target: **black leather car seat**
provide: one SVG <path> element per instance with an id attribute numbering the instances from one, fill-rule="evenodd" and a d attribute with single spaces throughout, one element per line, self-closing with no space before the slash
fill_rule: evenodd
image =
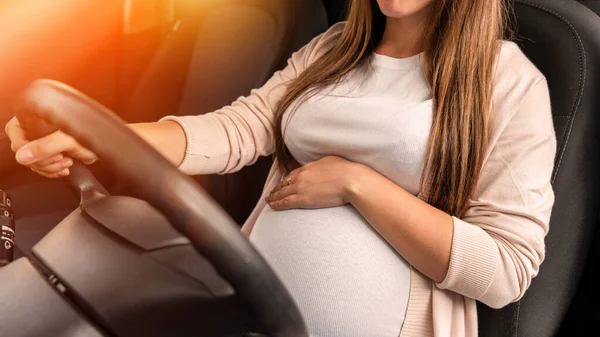
<path id="1" fill-rule="evenodd" d="M 600 123 L 600 20 L 588 9 L 572 0 L 515 0 L 515 8 L 519 37 L 517 42 L 526 54 L 547 77 L 550 89 L 558 148 L 553 175 L 553 183 L 556 199 L 546 243 L 547 257 L 530 288 L 521 300 L 499 310 L 494 310 L 482 305 L 478 306 L 480 336 L 508 336 L 547 337 L 556 335 L 575 294 L 590 247 L 600 206 L 600 138 L 596 136 Z M 330 18 L 334 21 L 343 16 L 346 0 L 324 0 Z M 579 327 L 589 335 L 598 335 L 596 326 Z M 593 9 L 599 9 L 600 1 L 594 0 L 583 1 Z M 565 336 L 574 336 L 573 329 L 563 331 Z M 592 282 L 597 288 L 597 279 Z"/>
<path id="2" fill-rule="evenodd" d="M 598 317 L 600 317 L 600 309 L 596 306 L 600 299 L 600 290 L 597 286 L 598 279 L 600 278 L 600 213 L 599 215 L 595 232 L 591 246 L 577 290 L 574 300 L 572 302 L 566 317 L 561 327 L 559 336 L 587 336 L 591 334 L 599 334 L 590 332 L 597 330 Z M 586 6 L 600 16 L 600 0 L 579 0 L 579 2 Z"/>
<path id="3" fill-rule="evenodd" d="M 600 0 L 580 0 L 578 1 L 592 10 L 596 13 L 600 15 Z"/>
<path id="4" fill-rule="evenodd" d="M 320 0 L 211 0 L 207 1 L 180 1 L 176 16 L 180 19 L 174 26 L 175 31 L 158 53 L 122 113 L 125 119 L 131 122 L 144 121 L 154 121 L 167 114 L 186 115 L 203 114 L 220 108 L 249 93 L 251 89 L 259 87 L 277 70 L 284 66 L 289 56 L 327 28 L 326 12 Z M 259 197 L 271 162 L 271 158 L 261 158 L 257 163 L 236 173 L 223 176 L 214 175 L 196 178 L 203 186 L 228 212 L 238 223 L 242 223 L 249 214 Z"/>
<path id="5" fill-rule="evenodd" d="M 281 67 L 292 52 L 326 29 L 325 12 L 319 0 L 210 0 L 198 1 L 176 0 L 176 19 L 170 35 L 159 49 L 121 113 L 129 121 L 153 121 L 166 114 L 189 115 L 205 113 L 220 108 L 264 83 L 274 71 Z"/>
<path id="6" fill-rule="evenodd" d="M 349 2 L 352 0 L 323 0 L 324 5 L 327 11 L 327 15 L 328 21 L 330 26 L 340 21 L 345 20 L 349 6 Z"/>
<path id="7" fill-rule="evenodd" d="M 556 335 L 576 291 L 593 236 L 600 204 L 600 140 L 596 135 L 600 122 L 600 97 L 597 93 L 600 87 L 600 18 L 576 1 L 560 0 L 516 0 L 515 9 L 518 26 L 518 43 L 526 54 L 546 76 L 549 84 L 558 148 L 552 180 L 556 198 L 550 224 L 550 232 L 546 239 L 546 259 L 542 265 L 539 273 L 522 299 L 500 310 L 492 310 L 482 305 L 478 307 L 481 336 L 552 336 Z"/>

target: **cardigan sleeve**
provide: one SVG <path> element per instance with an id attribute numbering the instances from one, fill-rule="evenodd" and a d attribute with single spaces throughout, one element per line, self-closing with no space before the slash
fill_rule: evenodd
<path id="1" fill-rule="evenodd" d="M 342 32 L 344 24 L 340 23 L 333 26 L 326 32 L 318 36 L 302 48 L 291 55 L 285 68 L 277 72 L 260 88 L 252 90 L 248 96 L 239 98 L 230 105 L 215 111 L 201 115 L 180 117 L 170 116 L 161 119 L 161 121 L 171 120 L 180 124 L 185 133 L 187 144 L 184 158 L 178 169 L 188 174 L 224 174 L 234 172 L 256 161 L 258 157 L 272 154 L 274 150 L 274 115 L 280 101 L 285 94 L 289 83 L 308 67 L 310 63 L 324 53 Z"/>
<path id="2" fill-rule="evenodd" d="M 556 140 L 546 79 L 542 77 L 531 85 L 510 121 L 506 124 L 483 167 L 477 187 L 466 214 L 461 218 L 453 217 L 454 230 L 449 269 L 444 281 L 435 285 L 442 289 L 447 289 L 482 302 L 493 308 L 499 308 L 521 298 L 538 272 L 545 255 L 544 238 L 548 231 L 551 211 L 554 201 L 551 178 L 556 150 Z"/>

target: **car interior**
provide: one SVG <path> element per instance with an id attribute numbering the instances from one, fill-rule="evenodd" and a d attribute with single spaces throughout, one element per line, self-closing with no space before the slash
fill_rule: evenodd
<path id="1" fill-rule="evenodd" d="M 244 238 L 233 230 L 245 221 L 258 199 L 273 158 L 265 157 L 233 174 L 184 177 L 124 131 L 122 124 L 100 118 L 93 101 L 100 103 L 126 122 L 152 122 L 168 115 L 197 115 L 219 109 L 263 84 L 277 70 L 282 69 L 290 55 L 332 25 L 344 19 L 348 0 L 61 0 L 59 5 L 37 0 L 0 1 L 0 27 L 11 36 L 0 37 L 0 46 L 11 51 L 0 65 L 4 81 L 0 83 L 0 121 L 5 123 L 17 113 L 51 120 L 83 137 L 106 155 L 88 168 L 78 166 L 73 179 L 49 180 L 17 165 L 7 137 L 0 134 L 0 189 L 11 195 L 16 227 L 15 261 L 0 268 L 1 292 L 11 299 L 0 317 L 0 330 L 15 336 L 242 336 L 245 332 L 260 335 L 303 336 L 307 334 L 291 298 L 273 272 Z M 589 336 L 598 334 L 600 256 L 600 140 L 595 134 L 600 124 L 600 0 L 512 0 L 517 44 L 548 79 L 558 147 L 552 181 L 556 197 L 546 241 L 546 260 L 523 298 L 499 310 L 478 303 L 479 336 Z M 118 151 L 146 164 L 143 172 L 133 173 L 131 164 L 116 165 Z M 36 108 L 36 102 L 70 96 L 48 115 Z M 183 187 L 173 199 L 167 201 L 163 178 Z M 200 234 L 212 234 L 228 249 L 218 249 Z M 250 267 L 241 265 L 243 253 L 254 262 Z M 120 301 L 105 301 L 106 294 L 119 295 Z M 182 213 L 202 226 L 184 222 Z M 75 95 L 58 81 L 82 92 Z M 33 24 L 18 24 L 26 15 Z M 37 324 L 27 324 L 33 315 L 39 318 Z M 143 232 L 131 223 L 148 225 Z M 142 301 L 147 307 L 130 305 Z M 54 80 L 32 82 L 41 78 Z"/>

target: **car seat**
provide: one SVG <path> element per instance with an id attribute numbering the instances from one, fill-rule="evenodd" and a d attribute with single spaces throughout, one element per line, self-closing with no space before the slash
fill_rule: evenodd
<path id="1" fill-rule="evenodd" d="M 154 121 L 167 114 L 184 115 L 203 114 L 226 106 L 241 96 L 249 94 L 251 89 L 259 87 L 277 70 L 284 66 L 289 56 L 327 28 L 326 13 L 320 0 L 212 0 L 208 1 L 179 1 L 178 20 L 170 37 L 161 48 L 146 72 L 121 115 L 129 122 Z M 271 162 L 271 158 L 261 158 L 256 164 L 237 173 L 221 176 L 215 175 L 196 178 L 201 184 L 228 212 L 238 223 L 242 223 L 249 214 L 259 197 Z"/>
<path id="2" fill-rule="evenodd" d="M 550 90 L 554 123 L 558 144 L 552 181 L 556 199 L 550 222 L 550 230 L 546 240 L 546 258 L 539 273 L 522 299 L 500 310 L 493 310 L 481 304 L 478 309 L 481 336 L 552 336 L 556 335 L 576 291 L 589 250 L 597 219 L 600 200 L 600 142 L 595 133 L 600 124 L 600 98 L 597 94 L 600 84 L 600 18 L 577 2 L 561 0 L 516 0 L 515 11 L 518 28 L 517 42 L 525 53 L 546 76 Z"/>

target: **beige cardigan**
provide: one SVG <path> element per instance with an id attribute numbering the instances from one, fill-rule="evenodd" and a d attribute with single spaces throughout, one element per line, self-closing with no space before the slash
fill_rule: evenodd
<path id="1" fill-rule="evenodd" d="M 513 42 L 503 42 L 497 65 L 494 88 L 494 108 L 490 120 L 490 142 L 482 172 L 466 215 L 460 219 L 453 217 L 454 231 L 449 270 L 443 283 L 435 283 L 413 268 L 409 303 L 406 317 L 400 336 L 477 336 L 476 299 L 496 309 L 522 298 L 544 257 L 544 238 L 547 233 L 554 196 L 550 181 L 556 149 L 556 144 L 547 85 L 544 77 Z M 346 25 L 340 22 L 292 55 L 286 68 L 275 73 L 263 87 L 252 91 L 249 96 L 240 98 L 230 106 L 201 116 L 169 117 L 164 119 L 176 120 L 184 128 L 187 139 L 186 155 L 180 169 L 189 174 L 229 173 L 255 162 L 259 156 L 271 155 L 274 151 L 273 134 L 274 112 L 280 99 L 286 90 L 286 84 L 333 45 Z M 248 234 L 265 204 L 264 198 L 281 179 L 281 174 L 274 165 L 268 176 L 262 196 L 241 231 Z M 418 197 L 427 201 L 429 181 L 425 171 L 425 183 Z"/>

